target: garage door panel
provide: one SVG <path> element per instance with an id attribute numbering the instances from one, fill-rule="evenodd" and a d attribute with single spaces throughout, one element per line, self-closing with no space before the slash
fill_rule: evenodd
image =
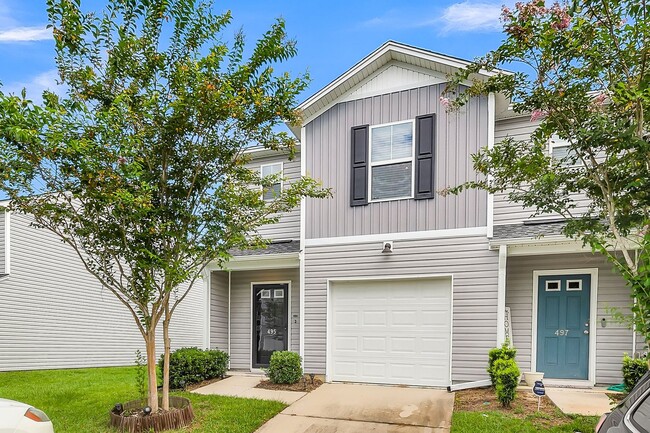
<path id="1" fill-rule="evenodd" d="M 330 292 L 332 321 L 330 328 L 332 341 L 330 378 L 339 381 L 445 386 L 449 384 L 449 356 L 451 332 L 451 281 L 447 279 L 428 279 L 424 280 L 407 280 L 333 283 Z"/>

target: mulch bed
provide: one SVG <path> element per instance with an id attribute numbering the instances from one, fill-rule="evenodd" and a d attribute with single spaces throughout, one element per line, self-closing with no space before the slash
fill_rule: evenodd
<path id="1" fill-rule="evenodd" d="M 534 414 L 540 426 L 546 428 L 565 424 L 569 418 L 561 412 L 547 396 L 542 397 L 540 409 L 538 413 L 538 398 L 530 391 L 526 391 L 518 390 L 515 399 L 511 404 L 511 408 L 503 408 L 497 399 L 493 387 L 456 391 L 454 411 L 485 412 L 499 412 L 518 419 L 524 419 Z"/>
<path id="2" fill-rule="evenodd" d="M 193 384 L 187 386 L 185 390 L 188 391 L 192 391 L 197 389 L 211 384 L 223 380 L 222 378 L 214 378 L 197 383 Z"/>
<path id="3" fill-rule="evenodd" d="M 275 384 L 268 380 L 263 380 L 255 387 L 258 388 L 272 390 L 294 391 L 299 392 L 310 392 L 314 390 L 324 383 L 319 378 L 314 378 L 313 383 L 311 379 L 308 377 L 294 384 Z"/>

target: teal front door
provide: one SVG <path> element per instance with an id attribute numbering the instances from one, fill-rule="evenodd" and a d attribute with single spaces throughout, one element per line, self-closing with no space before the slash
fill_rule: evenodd
<path id="1" fill-rule="evenodd" d="M 590 307 L 591 275 L 576 274 L 574 275 L 547 275 L 538 277 L 538 313 L 537 336 L 537 371 L 545 373 L 545 378 L 571 379 L 588 379 L 589 369 Z"/>

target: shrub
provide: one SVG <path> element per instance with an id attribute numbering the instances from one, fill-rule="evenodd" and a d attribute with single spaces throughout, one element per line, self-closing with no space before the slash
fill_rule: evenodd
<path id="1" fill-rule="evenodd" d="M 622 370 L 625 388 L 627 392 L 631 392 L 631 391 L 639 380 L 648 370 L 648 361 L 647 357 L 633 358 L 624 353 Z"/>
<path id="2" fill-rule="evenodd" d="M 513 347 L 510 346 L 508 341 L 505 341 L 500 348 L 494 348 L 489 351 L 489 355 L 487 372 L 489 373 L 490 378 L 493 385 L 496 386 L 496 380 L 494 372 L 494 362 L 500 359 L 505 360 L 514 360 L 517 350 Z"/>
<path id="3" fill-rule="evenodd" d="M 217 350 L 203 350 L 195 347 L 178 349 L 170 354 L 170 388 L 175 389 L 181 389 L 188 385 L 206 380 L 223 377 L 225 374 L 229 357 L 225 352 Z M 161 356 L 159 366 L 162 372 L 165 357 Z"/>
<path id="4" fill-rule="evenodd" d="M 519 383 L 520 371 L 514 359 L 507 359 L 499 358 L 494 361 L 492 368 L 495 378 L 495 387 L 497 398 L 503 407 L 509 407 L 511 402 L 515 399 L 516 390 Z"/>
<path id="5" fill-rule="evenodd" d="M 267 374 L 271 382 L 279 384 L 290 384 L 297 383 L 303 376 L 303 372 L 301 364 L 301 357 L 296 353 L 288 351 L 277 351 L 272 354 L 267 372 Z"/>

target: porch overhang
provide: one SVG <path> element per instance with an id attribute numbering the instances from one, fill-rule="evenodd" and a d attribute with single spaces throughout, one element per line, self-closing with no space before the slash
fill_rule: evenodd
<path id="1" fill-rule="evenodd" d="M 583 244 L 581 241 L 564 237 L 555 237 L 533 239 L 529 238 L 509 239 L 491 239 L 488 246 L 492 250 L 498 250 L 502 246 L 507 246 L 508 256 L 546 255 L 557 254 L 584 253 L 592 253 L 591 249 Z"/>
<path id="2" fill-rule="evenodd" d="M 295 268 L 299 267 L 299 252 L 294 253 L 274 254 L 251 256 L 238 256 L 234 257 L 229 261 L 223 265 L 223 270 L 230 271 L 260 270 L 290 268 Z"/>

